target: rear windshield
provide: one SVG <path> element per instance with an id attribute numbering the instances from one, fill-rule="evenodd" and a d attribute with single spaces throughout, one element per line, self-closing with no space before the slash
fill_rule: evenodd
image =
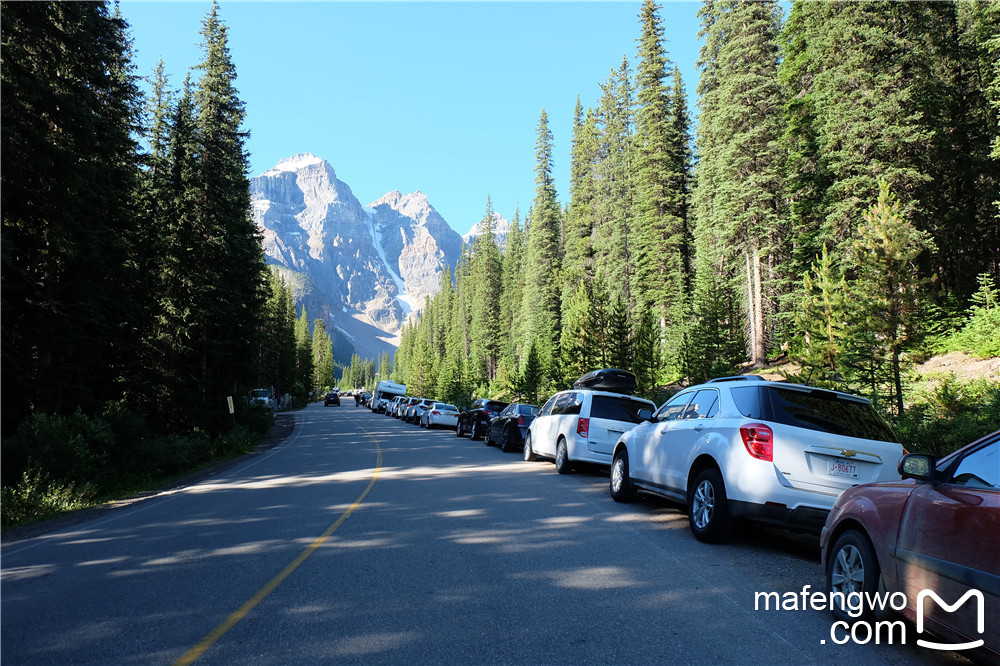
<path id="1" fill-rule="evenodd" d="M 528 405 L 519 404 L 517 407 L 517 412 L 522 415 L 537 415 L 539 411 L 539 408 L 534 406 Z"/>
<path id="2" fill-rule="evenodd" d="M 590 418 L 607 419 L 637 424 L 645 421 L 637 414 L 642 409 L 653 411 L 648 403 L 624 397 L 617 397 L 593 395 Z"/>
<path id="3" fill-rule="evenodd" d="M 491 401 L 484 404 L 482 408 L 492 411 L 496 411 L 498 412 L 506 407 L 506 403 Z"/>
<path id="4" fill-rule="evenodd" d="M 792 426 L 858 438 L 894 442 L 898 440 L 870 403 L 846 399 L 832 392 L 820 390 L 807 391 L 791 390 L 780 390 L 775 387 L 766 387 L 764 394 L 770 396 L 771 420 Z"/>

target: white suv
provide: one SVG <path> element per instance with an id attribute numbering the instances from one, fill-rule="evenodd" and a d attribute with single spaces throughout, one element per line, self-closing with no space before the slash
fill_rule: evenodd
<path id="1" fill-rule="evenodd" d="M 528 462 L 540 456 L 554 459 L 557 471 L 562 474 L 571 471 L 573 461 L 610 465 L 614 445 L 622 435 L 652 415 L 655 405 L 647 400 L 620 393 L 587 389 L 573 389 L 557 393 L 547 401 L 529 427 L 524 444 L 524 459 Z"/>
<path id="2" fill-rule="evenodd" d="M 659 495 L 687 504 L 691 531 L 701 541 L 718 541 L 726 538 L 735 519 L 747 519 L 818 533 L 838 496 L 847 488 L 864 483 L 900 479 L 896 466 L 904 450 L 867 399 L 844 393 L 746 376 L 720 379 L 686 389 L 660 407 L 653 419 L 624 434 L 615 445 L 611 470 L 610 493 L 616 501 L 630 501 L 638 491 Z"/>

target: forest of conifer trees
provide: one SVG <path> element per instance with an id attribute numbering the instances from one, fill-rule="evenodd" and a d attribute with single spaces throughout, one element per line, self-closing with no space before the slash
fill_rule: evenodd
<path id="1" fill-rule="evenodd" d="M 417 320 L 404 329 L 393 372 L 413 393 L 462 404 L 481 395 L 537 403 L 595 367 L 620 367 L 636 372 L 640 394 L 659 399 L 671 383 L 694 382 L 789 360 L 791 378 L 863 394 L 896 419 L 905 411 L 905 370 L 917 360 L 954 347 L 987 356 L 999 353 L 998 334 L 970 335 L 1000 323 L 996 306 L 1000 251 L 1000 4 L 987 2 L 843 3 L 794 2 L 786 18 L 777 2 L 708 1 L 703 4 L 696 127 L 689 116 L 685 85 L 666 51 L 659 5 L 647 0 L 639 12 L 636 58 L 612 65 L 596 106 L 585 109 L 577 100 L 569 153 L 571 181 L 564 204 L 553 185 L 554 140 L 544 108 L 536 128 L 535 197 L 522 225 L 519 213 L 502 252 L 490 232 L 493 204 L 487 199 L 483 232 L 442 280 L 440 291 Z"/>
<path id="2" fill-rule="evenodd" d="M 570 191 L 557 193 L 553 176 L 557 142 L 543 108 L 535 132 L 534 198 L 522 221 L 519 210 L 502 249 L 492 234 L 493 202 L 486 197 L 483 232 L 442 275 L 440 291 L 403 331 L 396 358 L 354 359 L 338 382 L 351 389 L 391 375 L 414 393 L 466 405 L 476 395 L 538 402 L 592 368 L 615 366 L 636 372 L 640 393 L 658 399 L 677 382 L 692 382 L 789 359 L 790 378 L 865 394 L 896 420 L 897 430 L 931 431 L 942 415 L 964 418 L 952 439 L 999 425 L 1000 389 L 944 387 L 941 409 L 914 408 L 906 398 L 909 366 L 933 353 L 955 350 L 1000 357 L 1000 129 L 1000 2 L 793 2 L 787 17 L 777 2 L 706 1 L 703 5 L 696 120 L 688 115 L 688 89 L 668 55 L 660 6 L 645 0 L 637 17 L 637 53 L 612 64 L 594 107 L 577 102 L 569 141 Z M 257 386 L 300 397 L 338 383 L 325 324 L 296 309 L 291 289 L 267 269 L 250 206 L 244 115 L 225 26 L 214 3 L 201 25 L 201 61 L 183 82 L 168 82 L 162 66 L 152 74 L 149 98 L 140 93 L 126 21 L 108 2 L 3 2 L 2 63 L 2 336 L 3 520 L 46 496 L 59 506 L 146 479 L 177 473 L 214 455 L 240 450 L 257 424 L 238 398 Z M 237 397 L 237 415 L 226 410 L 226 397 Z"/>

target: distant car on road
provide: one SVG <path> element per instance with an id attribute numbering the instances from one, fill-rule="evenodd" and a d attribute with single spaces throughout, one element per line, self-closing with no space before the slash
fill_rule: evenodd
<path id="1" fill-rule="evenodd" d="M 486 430 L 485 439 L 487 445 L 496 444 L 504 452 L 523 448 L 524 439 L 530 425 L 539 412 L 539 407 L 532 405 L 520 403 L 511 403 L 496 416 L 490 419 Z"/>
<path id="2" fill-rule="evenodd" d="M 856 486 L 841 493 L 821 533 L 821 554 L 829 593 L 872 595 L 881 591 L 887 594 L 902 592 L 908 602 L 901 612 L 913 622 L 922 617 L 924 629 L 944 639 L 950 646 L 984 643 L 969 655 L 983 658 L 981 663 L 1000 663 L 1000 467 L 1000 430 L 974 442 L 939 460 L 924 454 L 904 455 L 897 468 L 904 480 Z M 835 607 L 832 613 L 840 620 L 852 622 L 875 615 L 871 606 Z M 982 594 L 983 608 L 977 607 L 975 596 L 951 611 L 932 599 L 924 601 L 925 590 L 932 592 L 947 604 L 956 605 L 974 590 Z"/>
<path id="3" fill-rule="evenodd" d="M 324 406 L 334 405 L 339 407 L 341 403 L 339 394 L 336 392 L 330 392 L 326 394 L 324 401 Z"/>

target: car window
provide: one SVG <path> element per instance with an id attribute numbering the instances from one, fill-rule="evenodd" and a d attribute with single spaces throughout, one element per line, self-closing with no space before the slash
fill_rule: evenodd
<path id="1" fill-rule="evenodd" d="M 579 393 L 569 393 L 567 395 L 568 399 L 563 413 L 567 415 L 580 415 L 584 397 Z"/>
<path id="2" fill-rule="evenodd" d="M 738 410 L 742 415 L 752 419 L 765 419 L 760 399 L 760 392 L 757 386 L 749 387 L 735 387 L 731 388 L 730 393 Z"/>
<path id="3" fill-rule="evenodd" d="M 689 392 L 679 394 L 660 407 L 654 416 L 658 421 L 666 421 L 677 420 L 683 412 L 687 404 L 693 396 L 693 392 Z"/>
<path id="4" fill-rule="evenodd" d="M 522 415 L 537 415 L 539 412 L 539 408 L 529 405 L 517 405 L 517 412 Z"/>
<path id="5" fill-rule="evenodd" d="M 787 425 L 852 437 L 893 442 L 897 441 L 892 431 L 868 402 L 846 398 L 831 391 L 782 389 L 771 386 L 762 391 L 770 399 L 770 419 Z"/>
<path id="6" fill-rule="evenodd" d="M 974 488 L 1000 490 L 1000 441 L 994 440 L 993 442 L 973 451 L 968 454 L 959 462 L 948 483 Z"/>
<path id="7" fill-rule="evenodd" d="M 625 397 L 594 395 L 591 407 L 590 418 L 606 419 L 637 424 L 645 420 L 638 415 L 639 410 L 651 410 L 651 405 L 645 402 Z"/>
<path id="8" fill-rule="evenodd" d="M 483 407 L 491 411 L 499 411 L 505 407 L 504 403 L 494 401 L 490 401 L 486 403 Z"/>
<path id="9" fill-rule="evenodd" d="M 559 395 L 551 410 L 551 414 L 554 415 L 571 414 L 575 401 L 574 392 L 568 392 Z M 576 413 L 579 413 L 578 409 Z"/>
<path id="10" fill-rule="evenodd" d="M 512 414 L 516 411 L 516 405 L 509 405 L 499 412 L 499 417 L 505 417 Z"/>
<path id="11" fill-rule="evenodd" d="M 560 396 L 557 394 L 549 399 L 543 406 L 539 413 L 539 416 L 542 416 L 551 414 L 554 405 L 557 400 Z"/>
<path id="12" fill-rule="evenodd" d="M 703 389 L 698 391 L 684 409 L 679 418 L 686 419 L 704 419 L 714 417 L 718 412 L 719 393 L 713 389 Z"/>

